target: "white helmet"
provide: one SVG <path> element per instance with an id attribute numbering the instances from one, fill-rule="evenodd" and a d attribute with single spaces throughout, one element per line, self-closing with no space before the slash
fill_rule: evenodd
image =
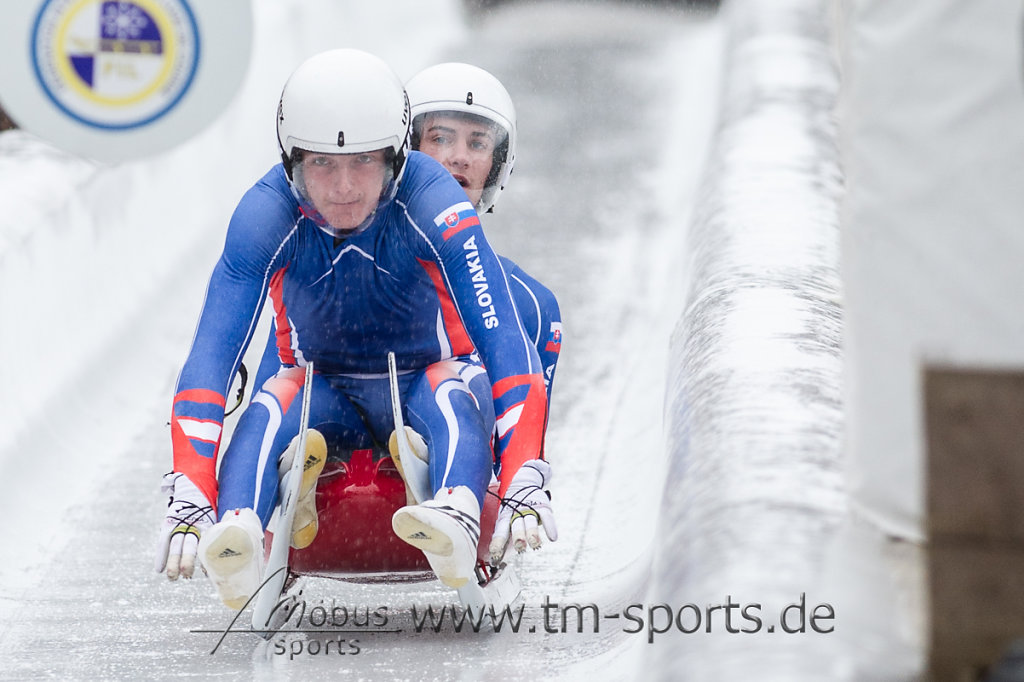
<path id="1" fill-rule="evenodd" d="M 336 154 L 359 153 L 387 149 L 391 172 L 385 181 L 384 199 L 392 197 L 404 171 L 410 140 L 410 114 L 409 101 L 400 79 L 382 60 L 368 53 L 353 49 L 335 49 L 318 54 L 306 60 L 291 75 L 283 88 L 277 112 L 277 134 L 280 151 L 289 182 L 293 182 L 293 166 L 300 157 L 294 150 Z"/>
<path id="2" fill-rule="evenodd" d="M 490 73 L 478 67 L 461 63 L 444 63 L 427 68 L 414 76 L 407 82 L 406 87 L 412 108 L 413 123 L 412 148 L 419 149 L 419 135 L 426 113 L 454 111 L 479 116 L 494 124 L 504 131 L 504 141 L 495 148 L 491 171 L 476 209 L 481 213 L 491 211 L 500 192 L 507 183 L 514 166 L 516 143 L 516 114 L 511 98 L 501 82 Z"/>

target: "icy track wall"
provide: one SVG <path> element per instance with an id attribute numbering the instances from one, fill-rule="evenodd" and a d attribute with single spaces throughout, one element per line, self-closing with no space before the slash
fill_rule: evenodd
<path id="1" fill-rule="evenodd" d="M 842 186 L 832 113 L 839 85 L 829 27 L 828 3 L 821 0 L 747 0 L 724 4 L 730 33 L 719 125 L 689 237 L 686 260 L 689 275 L 686 305 L 672 338 L 666 413 L 668 464 L 661 514 L 660 547 L 653 574 L 650 601 L 674 606 L 695 604 L 704 612 L 685 611 L 673 628 L 695 629 L 696 618 L 704 618 L 696 634 L 667 633 L 671 643 L 657 649 L 658 666 L 665 679 L 821 679 L 823 637 L 770 634 L 767 630 L 778 610 L 806 595 L 808 607 L 828 600 L 817 588 L 826 546 L 844 510 L 845 498 L 841 461 L 841 330 L 838 203 Z M 728 599 L 740 604 L 759 603 L 762 627 L 759 633 L 728 633 L 722 612 L 708 614 L 707 605 L 726 604 Z M 733 611 L 733 627 L 754 630 L 754 624 Z"/>

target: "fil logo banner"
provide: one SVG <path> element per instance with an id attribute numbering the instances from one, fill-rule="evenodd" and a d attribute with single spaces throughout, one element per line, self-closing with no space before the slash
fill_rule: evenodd
<path id="1" fill-rule="evenodd" d="M 168 113 L 191 87 L 199 61 L 199 34 L 193 13 L 186 0 L 46 0 L 42 4 L 33 26 L 31 50 L 35 74 L 47 97 L 64 113 L 83 124 L 102 129 L 130 129 L 148 124 Z"/>

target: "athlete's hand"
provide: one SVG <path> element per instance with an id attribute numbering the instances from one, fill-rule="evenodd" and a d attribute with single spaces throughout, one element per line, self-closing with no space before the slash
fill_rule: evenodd
<path id="1" fill-rule="evenodd" d="M 495 529 L 489 548 L 492 563 L 497 564 L 503 557 L 510 540 L 517 552 L 522 553 L 526 548 L 539 549 L 542 543 L 538 527 L 543 526 L 545 533 L 550 541 L 557 541 L 557 530 L 550 501 L 550 494 L 545 488 L 551 481 L 551 467 L 547 462 L 539 459 L 525 463 L 514 476 L 501 502 Z"/>
<path id="2" fill-rule="evenodd" d="M 180 575 L 190 579 L 194 572 L 199 535 L 215 523 L 212 505 L 185 474 L 172 472 L 163 477 L 161 491 L 171 495 L 166 516 L 161 525 L 157 546 L 155 568 L 157 572 L 165 572 L 170 580 L 176 580 Z"/>

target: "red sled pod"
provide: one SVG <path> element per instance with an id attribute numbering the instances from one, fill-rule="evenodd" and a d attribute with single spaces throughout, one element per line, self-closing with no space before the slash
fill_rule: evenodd
<path id="1" fill-rule="evenodd" d="M 316 499 L 319 531 L 312 544 L 302 550 L 290 549 L 289 568 L 292 574 L 353 580 L 358 582 L 427 580 L 434 578 L 423 552 L 401 540 L 392 530 L 391 521 L 394 512 L 408 503 L 405 484 L 390 455 L 369 449 L 351 451 L 349 458 L 329 460 L 317 482 Z M 481 516 L 481 534 L 478 550 L 478 560 L 487 563 L 488 549 L 498 511 L 497 496 L 488 493 L 485 498 Z M 272 543 L 272 533 L 268 533 L 268 548 Z"/>
<path id="2" fill-rule="evenodd" d="M 328 460 L 317 481 L 316 501 L 319 532 L 309 546 L 299 551 L 290 546 L 290 532 L 276 542 L 272 532 L 266 532 L 267 561 L 265 581 L 253 599 L 252 629 L 266 638 L 274 634 L 282 603 L 295 577 L 314 576 L 357 582 L 412 582 L 435 578 L 422 551 L 402 541 L 392 530 L 392 515 L 413 498 L 391 455 L 379 448 L 328 453 Z M 492 483 L 481 511 L 481 535 L 477 549 L 476 578 L 455 589 L 463 606 L 479 609 L 505 606 L 520 598 L 521 585 L 513 567 L 502 560 L 493 565 L 489 562 L 489 546 L 498 513 L 497 483 Z M 269 527 L 293 527 L 305 456 L 295 457 L 281 480 L 281 500 Z M 395 442 L 402 462 L 412 462 L 416 456 L 409 446 L 400 409 L 394 355 L 388 355 L 395 427 Z M 297 452 L 306 453 L 312 365 L 307 365 Z M 423 487 L 426 470 L 418 467 L 417 487 Z M 430 495 L 425 488 L 419 495 Z"/>

